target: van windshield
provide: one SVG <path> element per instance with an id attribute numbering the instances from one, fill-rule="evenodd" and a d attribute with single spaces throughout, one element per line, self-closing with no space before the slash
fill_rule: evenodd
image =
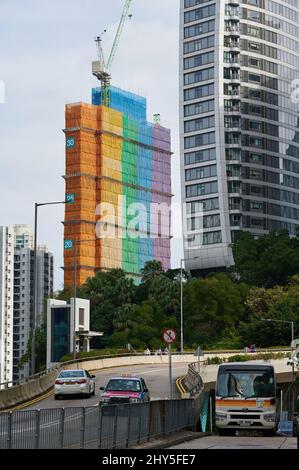
<path id="1" fill-rule="evenodd" d="M 228 397 L 242 397 L 246 398 L 257 397 L 271 397 L 275 396 L 275 383 L 273 370 L 262 370 L 258 371 L 250 370 L 225 370 L 223 373 L 219 373 L 217 381 L 217 396 L 225 398 Z"/>

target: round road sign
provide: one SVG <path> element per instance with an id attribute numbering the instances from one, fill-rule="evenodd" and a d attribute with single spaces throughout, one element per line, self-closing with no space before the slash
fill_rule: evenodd
<path id="1" fill-rule="evenodd" d="M 165 343 L 170 344 L 175 342 L 176 340 L 176 331 L 173 329 L 168 329 L 163 332 L 163 339 Z"/>

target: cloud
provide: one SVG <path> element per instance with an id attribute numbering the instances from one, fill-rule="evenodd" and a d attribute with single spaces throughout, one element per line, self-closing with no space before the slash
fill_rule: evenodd
<path id="1" fill-rule="evenodd" d="M 64 199 L 64 182 L 61 177 L 64 172 L 64 136 L 61 130 L 64 126 L 64 107 L 67 102 L 90 101 L 91 88 L 98 84 L 91 73 L 91 62 L 96 56 L 94 37 L 107 28 L 104 44 L 106 54 L 110 50 L 123 5 L 123 0 L 44 0 L 1 0 L 0 37 L 1 44 L 0 57 L 1 68 L 0 75 L 6 86 L 6 103 L 0 105 L 0 156 L 1 160 L 0 183 L 0 224 L 28 223 L 33 225 L 33 205 L 35 201 Z M 173 147 L 173 190 L 176 194 L 176 201 L 180 199 L 179 162 L 178 82 L 179 0 L 133 0 L 131 10 L 133 17 L 126 24 L 112 69 L 113 84 L 146 96 L 148 101 L 148 117 L 151 121 L 154 113 L 160 113 L 163 125 L 172 129 Z M 56 287 L 62 283 L 62 229 L 63 209 L 59 207 L 45 210 L 45 214 L 41 213 L 39 242 L 47 245 L 55 254 Z M 173 245 L 173 265 L 178 266 L 182 251 L 177 240 Z"/>

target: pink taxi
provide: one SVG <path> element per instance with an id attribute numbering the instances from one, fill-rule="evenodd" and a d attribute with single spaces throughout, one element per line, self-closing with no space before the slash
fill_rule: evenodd
<path id="1" fill-rule="evenodd" d="M 149 402 L 150 398 L 149 395 L 149 391 L 147 387 L 143 378 L 132 376 L 124 375 L 126 376 L 122 376 L 111 378 L 106 386 L 107 387 L 99 387 L 103 392 L 100 398 L 100 405 L 108 405 Z"/>

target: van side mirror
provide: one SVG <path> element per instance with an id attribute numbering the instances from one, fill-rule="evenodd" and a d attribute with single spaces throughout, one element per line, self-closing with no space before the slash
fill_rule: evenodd
<path id="1" fill-rule="evenodd" d="M 99 388 L 100 391 L 104 391 L 105 389 L 106 388 L 102 386 L 100 387 Z"/>

